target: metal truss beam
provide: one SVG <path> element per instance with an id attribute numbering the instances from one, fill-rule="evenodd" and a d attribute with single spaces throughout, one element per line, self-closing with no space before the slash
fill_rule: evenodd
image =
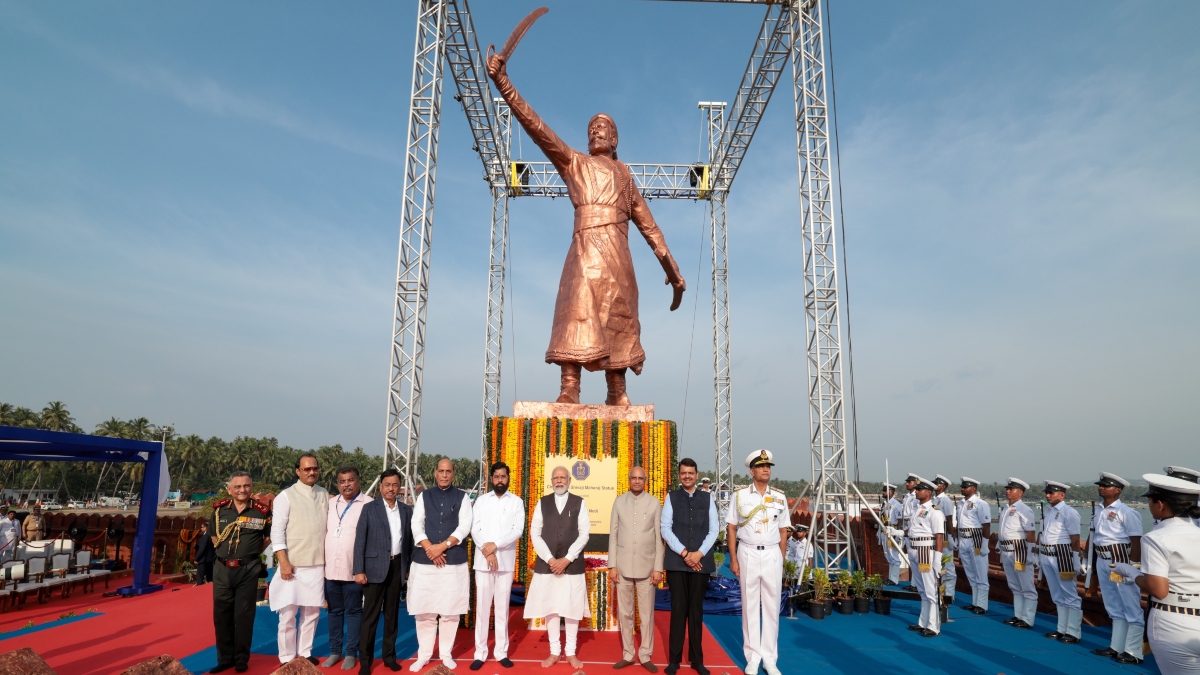
<path id="1" fill-rule="evenodd" d="M 499 185 L 492 184 L 492 215 L 490 237 L 490 251 L 485 339 L 485 351 L 482 422 L 485 426 L 488 419 L 499 415 L 502 355 L 503 320 L 508 238 L 508 212 L 509 192 L 502 179 Z M 500 151 L 506 156 L 510 148 L 511 138 L 511 116 L 507 104 L 501 99 L 496 99 L 496 118 Z M 488 448 L 486 442 L 486 427 L 481 436 L 479 478 L 479 490 L 486 491 L 488 475 Z"/>
<path id="2" fill-rule="evenodd" d="M 825 49 L 820 2 L 793 0 L 789 28 L 792 57 L 801 206 L 806 347 L 810 429 L 809 437 L 814 499 L 814 544 L 819 560 L 813 563 L 826 569 L 851 567 L 854 547 L 850 527 L 849 499 L 840 337 L 840 309 L 829 137 L 829 113 L 826 96 Z"/>
<path id="3" fill-rule="evenodd" d="M 711 190 L 708 185 L 708 166 L 693 164 L 627 164 L 638 188 L 645 199 L 707 199 Z M 526 162 L 518 160 L 510 163 L 508 184 L 514 197 L 568 197 L 566 186 L 550 162 Z"/>
<path id="4" fill-rule="evenodd" d="M 390 369 L 384 467 L 398 467 L 403 474 L 405 499 L 411 501 L 417 480 L 425 339 L 438 141 L 445 46 L 447 1 L 419 0 L 415 52 L 406 151 Z"/>
<path id="5" fill-rule="evenodd" d="M 446 61 L 458 89 L 455 98 L 462 106 L 474 140 L 474 149 L 482 160 L 485 178 L 491 186 L 504 185 L 506 168 L 508 163 L 508 149 L 503 142 L 496 142 L 500 135 L 483 53 L 480 49 L 467 0 L 447 0 Z"/>

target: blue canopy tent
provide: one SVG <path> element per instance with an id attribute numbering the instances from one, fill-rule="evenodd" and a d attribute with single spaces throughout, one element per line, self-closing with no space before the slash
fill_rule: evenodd
<path id="1" fill-rule="evenodd" d="M 164 457 L 163 443 L 118 438 L 0 426 L 0 459 L 27 461 L 68 461 L 141 462 L 145 464 L 137 526 L 133 547 L 132 566 L 134 571 L 133 584 L 117 590 L 123 595 L 139 595 L 161 590 L 163 585 L 149 583 L 151 561 Z"/>

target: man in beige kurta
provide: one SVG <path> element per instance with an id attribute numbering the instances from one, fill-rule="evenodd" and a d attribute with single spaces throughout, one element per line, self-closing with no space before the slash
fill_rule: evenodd
<path id="1" fill-rule="evenodd" d="M 615 499 L 610 518 L 609 551 L 608 564 L 617 580 L 618 602 L 618 619 L 621 633 L 623 652 L 621 659 L 613 667 L 619 669 L 638 662 L 651 672 L 658 671 L 652 661 L 654 626 L 653 622 L 656 586 L 662 581 L 664 545 L 660 532 L 661 505 L 658 498 L 646 492 L 647 474 L 641 466 L 630 469 L 629 480 L 630 489 Z M 640 624 L 641 644 L 635 655 L 634 634 L 634 603 L 635 593 Z"/>
<path id="2" fill-rule="evenodd" d="M 639 375 L 646 357 L 641 344 L 637 286 L 628 241 L 628 222 L 633 221 L 659 260 L 674 291 L 671 311 L 679 306 L 686 285 L 647 204 L 638 191 L 628 167 L 617 159 L 617 128 L 607 114 L 599 113 L 588 123 L 589 153 L 574 151 L 553 132 L 518 93 L 506 74 L 504 61 L 496 54 L 488 59 L 488 72 L 518 121 L 556 169 L 565 184 L 575 211 L 573 237 L 560 280 L 550 344 L 545 357 L 547 363 L 559 364 L 562 368 L 560 402 L 579 403 L 580 369 L 605 371 L 608 388 L 607 405 L 630 405 L 624 388 L 627 368 Z"/>

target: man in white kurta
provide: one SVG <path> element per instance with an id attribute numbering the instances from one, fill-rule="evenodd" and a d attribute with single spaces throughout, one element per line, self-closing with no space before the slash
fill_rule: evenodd
<path id="1" fill-rule="evenodd" d="M 527 594 L 524 619 L 546 619 L 551 654 L 541 665 L 550 667 L 562 658 L 563 650 L 560 641 L 560 624 L 565 623 L 566 636 L 565 657 L 573 668 L 582 669 L 582 663 L 576 655 L 579 620 L 590 615 L 582 553 L 590 534 L 590 520 L 586 504 L 582 498 L 569 492 L 570 474 L 564 465 L 552 470 L 553 492 L 542 497 L 535 508 L 530 527 L 530 537 L 537 554 L 534 574 Z"/>
<path id="2" fill-rule="evenodd" d="M 14 557 L 19 531 L 15 522 L 9 518 L 9 509 L 5 505 L 0 511 L 0 543 L 0 562 L 11 559 Z"/>
<path id="3" fill-rule="evenodd" d="M 441 459 L 435 471 L 436 486 L 425 490 L 415 501 L 412 522 L 413 537 L 416 544 L 410 569 L 407 612 L 415 618 L 418 647 L 417 659 L 410 665 L 410 671 L 419 671 L 432 659 L 434 643 L 437 637 L 440 659 L 447 668 L 453 669 L 457 666 L 451 655 L 461 615 L 469 611 L 469 576 L 465 540 L 471 530 L 472 508 L 468 493 L 453 486 L 454 468 L 450 459 Z"/>
<path id="4" fill-rule="evenodd" d="M 509 479 L 509 468 L 503 461 L 491 465 L 490 480 L 492 491 L 479 496 L 473 505 L 471 536 L 475 543 L 474 570 L 476 589 L 475 652 L 471 670 L 480 670 L 488 657 L 489 612 L 494 608 L 495 639 L 494 656 L 504 667 L 513 667 L 508 657 L 509 638 L 508 627 L 510 595 L 516 563 L 517 545 L 524 531 L 525 513 L 523 500 L 508 491 Z"/>
<path id="5" fill-rule="evenodd" d="M 296 470 L 299 481 L 283 491 L 274 499 L 271 539 L 279 567 L 269 587 L 269 606 L 279 615 L 278 638 L 278 655 L 281 663 L 287 663 L 298 656 L 308 659 L 315 665 L 318 660 L 310 654 L 321 607 L 325 604 L 324 589 L 324 544 L 330 494 L 316 483 L 319 477 L 319 468 L 316 456 L 305 454 L 298 460 Z M 297 613 L 300 617 L 297 631 Z"/>

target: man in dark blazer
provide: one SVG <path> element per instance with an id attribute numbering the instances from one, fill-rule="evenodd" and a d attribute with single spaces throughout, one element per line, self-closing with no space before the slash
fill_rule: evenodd
<path id="1" fill-rule="evenodd" d="M 384 614 L 384 641 L 382 648 L 383 663 L 393 671 L 401 670 L 396 657 L 398 629 L 399 600 L 403 581 L 408 575 L 414 545 L 411 527 L 412 508 L 398 499 L 401 484 L 399 472 L 393 468 L 383 472 L 380 477 L 380 498 L 364 505 L 357 525 L 354 549 L 353 570 L 356 583 L 365 585 L 360 640 L 360 674 L 369 675 L 374 654 L 375 635 L 381 609 Z"/>
<path id="2" fill-rule="evenodd" d="M 207 522 L 201 521 L 200 530 L 196 539 L 194 562 L 196 566 L 196 573 L 195 577 L 197 586 L 202 585 L 213 579 L 213 565 L 216 558 L 215 549 L 207 529 Z"/>

